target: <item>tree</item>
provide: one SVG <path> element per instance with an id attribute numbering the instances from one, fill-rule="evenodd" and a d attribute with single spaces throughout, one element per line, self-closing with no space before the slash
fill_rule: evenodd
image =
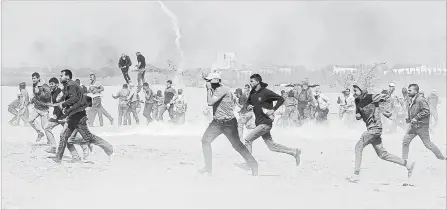
<path id="1" fill-rule="evenodd" d="M 351 85 L 358 84 L 359 84 L 369 90 L 374 90 L 380 78 L 379 79 L 378 67 L 385 64 L 386 63 L 378 63 L 380 64 L 376 64 L 371 68 L 366 68 L 368 69 L 362 68 L 361 69 L 354 71 L 349 71 L 341 73 L 337 73 L 334 75 L 339 85 L 340 85 L 344 88 L 349 88 L 353 86 Z"/>

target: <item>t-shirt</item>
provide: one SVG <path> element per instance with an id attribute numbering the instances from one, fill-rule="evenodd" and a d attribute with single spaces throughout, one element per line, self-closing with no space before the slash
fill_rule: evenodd
<path id="1" fill-rule="evenodd" d="M 137 61 L 140 63 L 142 64 L 139 66 L 139 69 L 142 69 L 146 67 L 145 58 L 144 56 L 140 54 L 140 55 L 137 56 Z"/>
<path id="2" fill-rule="evenodd" d="M 166 88 L 164 94 L 164 103 L 166 106 L 169 102 L 170 104 L 170 102 L 176 94 L 175 88 L 174 90 L 171 86 L 170 88 Z"/>
<path id="3" fill-rule="evenodd" d="M 213 119 L 220 120 L 229 120 L 233 118 L 234 118 L 234 111 L 235 105 L 233 97 L 233 95 L 228 87 L 222 85 L 214 90 L 213 93 L 213 97 L 217 97 L 221 99 L 222 100 L 217 101 L 213 106 Z"/>

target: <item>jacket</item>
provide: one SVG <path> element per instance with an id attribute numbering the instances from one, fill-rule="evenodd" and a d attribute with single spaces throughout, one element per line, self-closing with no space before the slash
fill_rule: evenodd
<path id="1" fill-rule="evenodd" d="M 121 56 L 119 59 L 118 65 L 120 69 L 121 68 L 125 66 L 127 67 L 125 68 L 129 68 L 132 64 L 131 60 L 130 60 L 129 56 L 126 55 L 124 61 Z"/>
<path id="2" fill-rule="evenodd" d="M 266 88 L 268 84 L 261 82 L 261 87 L 257 92 L 255 87 L 251 90 L 248 98 L 247 103 L 253 106 L 253 110 L 255 117 L 255 122 L 256 126 L 263 124 L 272 125 L 273 120 L 266 115 L 262 109 L 267 109 L 276 111 L 284 102 L 284 98 L 272 91 Z M 272 105 L 275 100 L 277 102 L 275 106 Z"/>
<path id="3" fill-rule="evenodd" d="M 63 91 L 58 87 L 52 91 L 51 94 L 51 103 L 58 103 L 57 99 L 58 95 Z M 53 114 L 56 118 L 58 121 L 64 115 L 62 110 L 61 108 L 56 106 L 56 107 L 53 108 Z"/>
<path id="4" fill-rule="evenodd" d="M 38 110 L 45 111 L 49 110 L 49 107 L 45 105 L 45 103 L 49 103 L 51 100 L 50 89 L 48 85 L 46 84 L 42 84 L 36 85 L 38 84 L 33 84 L 33 93 L 34 97 L 32 98 L 31 103 L 34 103 L 34 108 Z M 38 86 L 38 92 L 36 92 L 36 86 Z"/>
<path id="5" fill-rule="evenodd" d="M 415 94 L 417 95 L 410 101 L 408 112 L 408 116 L 409 120 L 416 119 L 419 123 L 420 124 L 429 125 L 430 119 L 430 109 L 428 104 L 427 99 L 419 94 Z"/>
<path id="6" fill-rule="evenodd" d="M 362 91 L 362 95 L 360 97 L 355 99 L 356 114 L 360 114 L 360 118 L 356 118 L 358 120 L 362 119 L 365 123 L 368 130 L 382 130 L 381 116 L 380 115 L 381 113 L 379 109 L 379 102 L 385 102 L 390 96 L 386 94 L 369 94 L 365 88 L 363 90 L 359 85 L 354 85 L 354 88 L 358 88 Z"/>
<path id="7" fill-rule="evenodd" d="M 68 80 L 68 81 L 62 84 L 64 85 L 63 92 L 64 97 L 63 95 L 64 102 L 62 103 L 62 107 L 65 108 L 65 111 L 64 118 L 65 116 L 69 117 L 74 114 L 80 112 L 85 111 L 85 110 L 89 105 L 87 101 L 86 95 L 84 95 L 84 90 L 83 92 L 82 87 L 72 80 Z"/>

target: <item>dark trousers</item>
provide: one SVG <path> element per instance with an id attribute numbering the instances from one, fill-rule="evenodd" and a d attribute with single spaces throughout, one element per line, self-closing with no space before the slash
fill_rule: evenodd
<path id="1" fill-rule="evenodd" d="M 70 148 L 75 146 L 73 144 L 68 142 L 69 138 L 76 128 L 84 140 L 100 147 L 104 150 L 107 155 L 111 155 L 113 152 L 113 146 L 106 141 L 90 132 L 87 125 L 87 117 L 85 111 L 83 111 L 74 114 L 67 119 L 67 127 L 61 134 L 60 140 L 57 152 L 56 157 L 59 161 L 62 160 L 63 155 L 66 147 Z"/>
<path id="2" fill-rule="evenodd" d="M 129 82 L 131 79 L 128 72 L 129 68 L 130 67 L 125 67 L 127 68 L 122 68 L 121 70 L 124 78 L 127 84 L 129 84 Z"/>
<path id="3" fill-rule="evenodd" d="M 224 134 L 228 139 L 232 145 L 232 146 L 245 160 L 252 169 L 255 168 L 257 169 L 258 165 L 257 161 L 254 158 L 249 151 L 241 141 L 238 132 L 238 125 L 237 120 L 234 118 L 228 121 L 219 122 L 214 120 L 210 123 L 204 134 L 202 138 L 202 143 L 203 153 L 205 161 L 205 165 L 208 169 L 212 170 L 212 151 L 211 144 L 219 135 Z"/>
<path id="4" fill-rule="evenodd" d="M 171 120 L 174 120 L 175 116 L 174 110 L 172 105 L 167 108 L 167 105 L 163 105 L 160 107 L 159 116 L 159 120 L 163 121 L 163 116 L 165 111 L 168 110 L 169 116 Z"/>
<path id="5" fill-rule="evenodd" d="M 433 153 L 438 159 L 442 160 L 446 159 L 442 153 L 436 145 L 431 142 L 430 138 L 429 129 L 429 125 L 422 125 L 416 128 L 412 126 L 408 129 L 403 139 L 402 148 L 402 158 L 404 159 L 408 159 L 409 150 L 409 146 L 411 142 L 416 136 L 420 137 L 425 147 L 433 152 Z"/>

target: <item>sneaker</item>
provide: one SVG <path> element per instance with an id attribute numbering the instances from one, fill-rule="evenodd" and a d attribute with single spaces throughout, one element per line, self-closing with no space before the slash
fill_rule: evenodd
<path id="1" fill-rule="evenodd" d="M 255 176 L 259 176 L 258 171 L 258 167 L 252 167 L 251 170 L 252 174 L 250 175 Z"/>
<path id="2" fill-rule="evenodd" d="M 205 167 L 201 169 L 198 171 L 198 172 L 202 174 L 206 174 L 211 175 L 212 173 L 212 169 L 208 168 L 209 167 Z"/>
<path id="3" fill-rule="evenodd" d="M 112 162 L 114 159 L 115 154 L 113 151 L 113 153 L 109 155 L 109 162 Z"/>
<path id="4" fill-rule="evenodd" d="M 347 181 L 353 183 L 358 183 L 360 181 L 360 177 L 359 175 L 355 175 L 355 174 L 351 176 L 346 178 Z"/>
<path id="5" fill-rule="evenodd" d="M 48 153 L 56 154 L 56 147 L 49 147 L 44 151 Z"/>
<path id="6" fill-rule="evenodd" d="M 49 163 L 56 165 L 60 165 L 62 161 L 58 159 L 55 157 L 50 157 L 49 159 Z"/>
<path id="7" fill-rule="evenodd" d="M 42 133 L 39 133 L 37 139 L 36 138 L 36 143 L 40 142 L 43 137 L 44 137 L 46 136 Z"/>
<path id="8" fill-rule="evenodd" d="M 113 117 L 110 121 L 110 124 L 113 125 L 114 125 L 114 121 Z"/>
<path id="9" fill-rule="evenodd" d="M 296 162 L 296 166 L 299 166 L 300 162 L 300 160 L 301 150 L 299 149 L 294 149 L 296 150 L 295 153 L 294 158 L 295 156 Z"/>
<path id="10" fill-rule="evenodd" d="M 74 158 L 67 162 L 72 163 L 78 163 L 82 162 L 81 158 L 79 157 L 75 158 Z"/>
<path id="11" fill-rule="evenodd" d="M 415 161 L 411 161 L 407 160 L 406 169 L 407 167 L 408 173 L 408 177 L 409 179 L 412 175 L 415 165 Z"/>

